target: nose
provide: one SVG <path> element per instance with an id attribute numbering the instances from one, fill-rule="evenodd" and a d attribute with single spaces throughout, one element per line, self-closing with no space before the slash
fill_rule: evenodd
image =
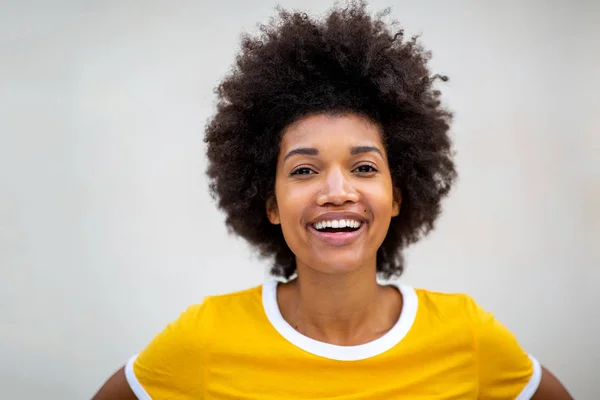
<path id="1" fill-rule="evenodd" d="M 330 170 L 324 174 L 322 182 L 322 188 L 317 196 L 316 203 L 320 206 L 331 205 L 340 206 L 348 202 L 353 203 L 358 202 L 359 196 L 346 173 L 342 170 L 338 168 Z"/>

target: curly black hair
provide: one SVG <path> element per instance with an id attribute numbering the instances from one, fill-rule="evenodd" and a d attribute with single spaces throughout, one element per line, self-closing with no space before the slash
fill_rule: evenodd
<path id="1" fill-rule="evenodd" d="M 367 12 L 365 2 L 360 1 L 333 8 L 325 18 L 315 19 L 303 13 L 279 9 L 277 16 L 267 24 L 260 25 L 260 32 L 257 36 L 243 35 L 241 50 L 231 71 L 215 90 L 218 100 L 216 114 L 207 122 L 205 139 L 209 164 L 207 169 L 211 193 L 225 213 L 227 227 L 256 247 L 262 256 L 274 258 L 271 274 L 289 279 L 296 271 L 295 256 L 286 244 L 280 226 L 271 224 L 266 216 L 266 202 L 274 196 L 276 166 L 282 132 L 288 125 L 304 116 L 317 113 L 355 113 L 369 118 L 381 127 L 394 187 L 400 190 L 402 197 L 401 213 L 392 220 L 386 237 L 377 254 L 377 273 L 384 278 L 400 275 L 404 268 L 402 249 L 431 231 L 440 212 L 440 200 L 447 195 L 456 177 L 451 141 L 448 135 L 452 114 L 441 105 L 440 92 L 432 87 L 436 79 L 447 80 L 445 76 L 431 75 L 427 66 L 430 56 L 414 37 L 407 39 L 396 23 L 385 24 L 386 12 L 373 16 Z"/>

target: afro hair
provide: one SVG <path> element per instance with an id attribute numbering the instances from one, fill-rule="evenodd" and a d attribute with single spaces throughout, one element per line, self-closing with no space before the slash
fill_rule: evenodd
<path id="1" fill-rule="evenodd" d="M 257 248 L 261 256 L 273 258 L 271 274 L 288 279 L 296 272 L 295 256 L 286 244 L 280 227 L 269 222 L 266 213 L 266 203 L 274 194 L 276 166 L 282 132 L 288 125 L 304 116 L 317 113 L 357 113 L 370 119 L 381 127 L 394 187 L 402 193 L 402 206 L 399 215 L 392 219 L 387 235 L 377 253 L 377 273 L 384 278 L 400 275 L 404 268 L 402 249 L 418 240 L 432 229 L 441 209 L 441 199 L 447 195 L 456 177 L 451 141 L 448 134 L 452 114 L 441 106 L 440 92 L 433 87 L 436 80 L 447 80 L 445 76 L 431 75 L 427 66 L 430 56 L 414 37 L 407 39 L 396 23 L 386 24 L 383 19 L 386 13 L 372 16 L 367 12 L 365 3 L 361 1 L 335 7 L 323 18 L 312 18 L 304 13 L 282 10 L 267 24 L 260 25 L 259 34 L 243 36 L 241 50 L 231 71 L 216 89 L 218 99 L 216 112 L 207 123 L 205 137 L 211 193 L 225 214 L 228 228 Z"/>

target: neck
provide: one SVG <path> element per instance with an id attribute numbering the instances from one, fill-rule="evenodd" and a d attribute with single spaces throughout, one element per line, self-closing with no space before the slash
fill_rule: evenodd
<path id="1" fill-rule="evenodd" d="M 398 318 L 400 304 L 390 304 L 388 288 L 379 286 L 376 280 L 375 267 L 346 274 L 325 274 L 306 268 L 298 268 L 298 278 L 286 285 L 280 293 L 280 307 L 285 319 L 301 333 L 317 340 L 340 345 L 353 345 L 365 343 L 375 339 L 391 328 Z"/>

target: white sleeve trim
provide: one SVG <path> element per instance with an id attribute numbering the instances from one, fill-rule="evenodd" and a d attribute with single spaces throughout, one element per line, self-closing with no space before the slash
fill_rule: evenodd
<path id="1" fill-rule="evenodd" d="M 529 381 L 515 400 L 530 400 L 533 396 L 537 390 L 541 381 L 542 373 L 542 369 L 541 365 L 537 359 L 530 355 L 529 356 L 533 364 L 533 372 L 531 377 Z"/>
<path id="2" fill-rule="evenodd" d="M 134 361 L 137 359 L 138 355 L 136 354 L 129 359 L 125 367 L 125 375 L 128 383 L 130 387 L 139 400 L 152 400 L 135 375 L 133 367 Z"/>

